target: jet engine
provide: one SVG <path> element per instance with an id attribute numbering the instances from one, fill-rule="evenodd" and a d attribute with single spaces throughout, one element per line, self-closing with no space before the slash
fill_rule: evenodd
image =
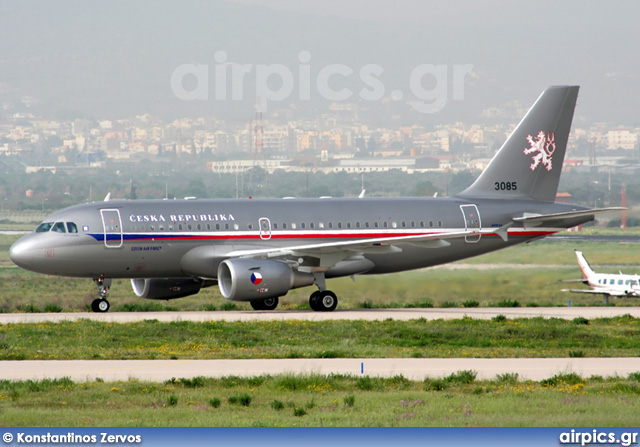
<path id="1" fill-rule="evenodd" d="M 288 264 L 279 261 L 256 259 L 237 258 L 223 261 L 218 267 L 218 284 L 223 297 L 233 301 L 241 301 L 262 300 L 286 295 L 289 290 L 314 284 L 314 279 L 311 274 L 294 271 Z"/>
<path id="2" fill-rule="evenodd" d="M 148 299 L 157 300 L 164 300 L 175 299 L 197 294 L 203 286 L 204 282 L 203 280 L 191 278 L 155 278 L 151 279 L 132 279 L 131 282 L 133 290 L 137 296 Z"/>

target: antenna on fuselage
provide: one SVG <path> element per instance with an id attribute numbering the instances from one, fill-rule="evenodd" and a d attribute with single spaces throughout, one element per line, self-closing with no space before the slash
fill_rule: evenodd
<path id="1" fill-rule="evenodd" d="M 105 202 L 109 202 L 110 200 L 111 193 L 110 192 L 105 196 L 104 201 Z"/>

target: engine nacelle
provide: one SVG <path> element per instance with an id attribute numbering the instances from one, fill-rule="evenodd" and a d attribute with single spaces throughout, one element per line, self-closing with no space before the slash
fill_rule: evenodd
<path id="1" fill-rule="evenodd" d="M 159 300 L 166 300 L 179 298 L 197 294 L 203 286 L 203 281 L 198 279 L 190 278 L 155 278 L 151 279 L 132 279 L 131 282 L 134 293 L 138 296 L 146 299 Z"/>
<path id="2" fill-rule="evenodd" d="M 284 296 L 292 289 L 313 284 L 314 280 L 311 274 L 296 272 L 288 265 L 282 262 L 271 260 L 237 258 L 223 261 L 218 267 L 218 284 L 223 297 L 233 301 L 247 301 Z"/>

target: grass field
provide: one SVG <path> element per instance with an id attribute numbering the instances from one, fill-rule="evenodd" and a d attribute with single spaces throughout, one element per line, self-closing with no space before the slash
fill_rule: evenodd
<path id="1" fill-rule="evenodd" d="M 68 379 L 14 382 L 0 381 L 0 426 L 309 426 L 637 426 L 637 405 L 640 394 L 640 373 L 635 373 L 626 378 L 582 378 L 574 374 L 558 375 L 539 382 L 518 382 L 516 375 L 506 374 L 487 381 L 476 381 L 474 371 L 460 371 L 442 379 L 428 379 L 422 382 L 408 380 L 400 376 L 389 379 L 347 376 L 291 375 L 277 376 L 176 379 L 163 383 L 130 381 L 109 383 L 98 381 L 78 383 Z"/>
<path id="2" fill-rule="evenodd" d="M 121 324 L 82 320 L 73 322 L 0 325 L 0 360 L 139 359 L 234 359 L 257 358 L 366 358 L 413 357 L 417 358 L 446 357 L 640 357 L 640 318 L 624 317 L 588 320 L 580 317 L 572 321 L 540 318 L 510 320 L 496 317 L 492 320 L 477 320 L 466 318 L 457 320 L 365 321 L 316 321 L 218 322 L 185 322 L 163 323 L 155 321 Z"/>

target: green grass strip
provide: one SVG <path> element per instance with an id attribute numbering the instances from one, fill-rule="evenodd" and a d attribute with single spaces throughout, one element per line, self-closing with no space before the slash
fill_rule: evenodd
<path id="1" fill-rule="evenodd" d="M 632 357 L 640 355 L 640 320 L 629 316 L 588 320 L 580 317 L 573 320 L 533 318 L 511 320 L 500 316 L 490 320 L 460 319 L 456 320 L 366 321 L 346 321 L 188 322 L 161 323 L 155 320 L 122 324 L 82 320 L 74 322 L 0 325 L 0 360 L 75 359 L 218 359 L 285 358 L 478 357 L 492 358 L 507 357 Z"/>
<path id="2" fill-rule="evenodd" d="M 444 378 L 413 382 L 403 377 L 379 378 L 337 375 L 280 375 L 276 376 L 173 379 L 164 383 L 143 382 L 134 380 L 108 383 L 101 381 L 75 382 L 69 379 L 33 381 L 0 381 L 0 425 L 6 426 L 326 426 L 637 426 L 637 402 L 640 395 L 640 373 L 633 373 L 625 378 L 581 377 L 575 374 L 560 374 L 539 382 L 517 380 L 517 374 L 504 374 L 492 380 L 476 381 L 474 371 L 460 371 Z"/>

